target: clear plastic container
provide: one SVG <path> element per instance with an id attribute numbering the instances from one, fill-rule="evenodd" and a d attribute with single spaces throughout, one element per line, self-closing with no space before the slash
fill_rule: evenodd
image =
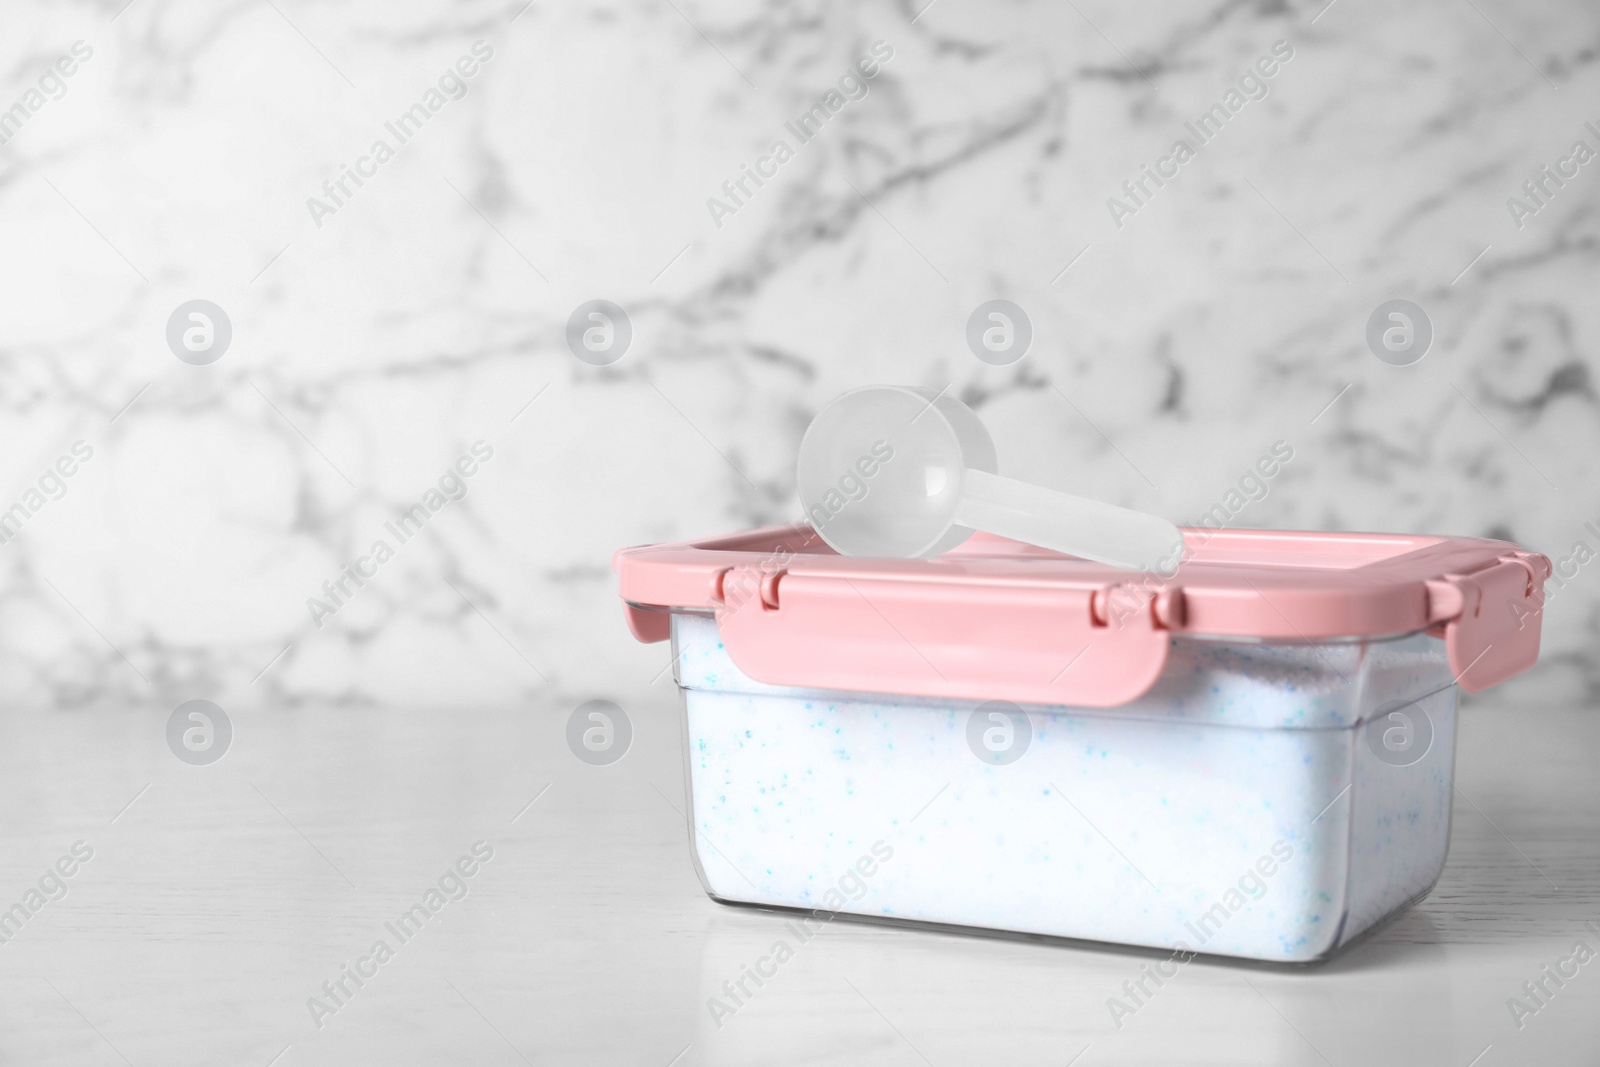
<path id="1" fill-rule="evenodd" d="M 1173 577 L 1155 581 L 989 537 L 936 560 L 880 561 L 837 558 L 795 526 L 701 544 L 624 550 L 617 563 L 631 625 L 642 640 L 671 639 L 683 702 L 693 863 L 708 893 L 718 901 L 1042 937 L 1082 939 L 1283 962 L 1314 962 L 1428 893 L 1443 868 L 1449 837 L 1458 687 L 1484 689 L 1534 662 L 1546 559 L 1497 541 L 1186 530 L 1193 548 Z"/>

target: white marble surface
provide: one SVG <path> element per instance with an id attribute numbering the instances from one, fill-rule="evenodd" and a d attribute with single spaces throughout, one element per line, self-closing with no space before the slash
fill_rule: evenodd
<path id="1" fill-rule="evenodd" d="M 706 1003 L 785 935 L 789 916 L 725 907 L 706 898 L 688 862 L 677 696 L 666 682 L 634 699 L 634 747 L 611 767 L 582 765 L 561 743 L 565 706 L 429 711 L 324 708 L 237 714 L 234 747 L 211 767 L 184 766 L 165 749 L 160 712 L 22 712 L 0 719 L 0 904 L 10 905 L 78 840 L 94 849 L 68 885 L 0 949 L 0 1061 L 31 1064 L 542 1064 L 1051 1064 L 1402 1065 L 1563 1067 L 1592 1063 L 1600 1042 L 1600 961 L 1589 961 L 1519 1030 L 1505 1002 L 1568 952 L 1600 914 L 1599 722 L 1589 709 L 1517 707 L 1469 698 L 1461 723 L 1451 855 L 1438 887 L 1424 902 L 1322 967 L 1282 969 L 1194 960 L 1117 1028 L 1106 1003 L 1161 954 L 993 940 L 834 921 L 815 935 L 731 1018 L 714 1019 Z M 480 840 L 494 848 L 455 900 L 403 946 L 386 928 Z M 319 1028 L 307 1001 L 383 937 L 398 948 Z"/>
<path id="2" fill-rule="evenodd" d="M 498 704 L 553 694 L 568 702 L 646 682 L 660 667 L 621 627 L 607 561 L 616 547 L 794 518 L 792 453 L 810 414 L 846 387 L 879 380 L 952 387 L 990 422 L 1010 473 L 1186 520 L 1219 500 L 1277 439 L 1292 444 L 1295 459 L 1237 524 L 1497 535 L 1563 558 L 1580 538 L 1600 549 L 1595 380 L 1597 169 L 1587 166 L 1519 231 L 1505 201 L 1600 118 L 1594 57 L 1600 14 L 1586 3 L 1258 4 L 969 3 L 836 5 L 240 2 L 17 2 L 0 14 L 0 104 L 10 107 L 78 40 L 94 53 L 0 150 L 0 508 L 21 500 L 48 463 L 82 439 L 94 456 L 0 553 L 0 698 L 10 705 L 171 705 L 201 695 L 237 708 L 303 704 Z M 306 602 L 479 439 L 495 458 L 338 616 L 315 628 Z M 874 81 L 734 215 L 714 224 L 705 202 L 880 39 L 894 51 Z M 1281 39 L 1294 49 L 1268 88 L 1119 229 L 1106 202 Z M 1600 582 L 1586 565 L 1549 608 L 1545 664 L 1512 692 L 1581 699 L 1600 686 Z M 307 202 L 480 39 L 493 57 L 338 213 L 314 221 Z M 1411 368 L 1380 364 L 1362 340 L 1370 310 L 1393 296 L 1420 301 L 1437 327 L 1433 351 Z M 1018 301 L 1034 321 L 1034 348 L 1011 368 L 979 364 L 962 339 L 969 311 L 994 296 Z M 562 342 L 567 314 L 598 296 L 628 309 L 636 336 L 623 361 L 603 370 L 577 362 Z M 222 305 L 235 326 L 231 350 L 210 367 L 180 364 L 163 341 L 167 316 L 197 296 Z"/>

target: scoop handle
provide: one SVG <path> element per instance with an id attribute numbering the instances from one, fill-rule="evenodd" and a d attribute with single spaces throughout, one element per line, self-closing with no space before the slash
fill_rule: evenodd
<path id="1" fill-rule="evenodd" d="M 1125 568 L 1151 571 L 1176 567 L 1184 541 L 1178 528 L 1164 518 L 966 468 L 955 523 L 1062 553 Z"/>

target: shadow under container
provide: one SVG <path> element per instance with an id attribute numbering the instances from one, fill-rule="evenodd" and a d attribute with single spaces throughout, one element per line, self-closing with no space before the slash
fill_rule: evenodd
<path id="1" fill-rule="evenodd" d="M 1535 664 L 1548 559 L 1504 542 L 1468 538 L 1186 529 L 1184 562 L 1170 578 L 1136 574 L 982 534 L 932 560 L 840 558 L 809 527 L 792 525 L 705 541 L 625 549 L 614 560 L 630 627 L 641 641 L 671 640 L 683 701 L 692 857 L 707 894 L 723 902 L 1041 937 L 1071 938 L 1281 962 L 1316 962 L 1428 893 L 1441 873 L 1449 840 L 1458 687 L 1479 692 Z"/>

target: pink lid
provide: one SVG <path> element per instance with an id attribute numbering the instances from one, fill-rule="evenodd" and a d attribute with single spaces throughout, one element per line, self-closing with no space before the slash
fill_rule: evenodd
<path id="1" fill-rule="evenodd" d="M 642 642 L 666 640 L 672 610 L 715 614 L 726 653 L 741 670 L 758 681 L 778 685 L 956 698 L 1109 707 L 1142 695 L 1162 672 L 1173 635 L 1303 642 L 1386 637 L 1426 630 L 1445 641 L 1452 671 L 1468 691 L 1482 691 L 1532 666 L 1538 658 L 1543 587 L 1552 570 L 1548 558 L 1497 540 L 1427 536 L 1186 528 L 1184 561 L 1170 577 L 1127 571 L 979 533 L 955 550 L 933 559 L 894 560 L 840 557 L 806 525 L 773 527 L 702 541 L 623 549 L 613 558 L 630 628 Z"/>

